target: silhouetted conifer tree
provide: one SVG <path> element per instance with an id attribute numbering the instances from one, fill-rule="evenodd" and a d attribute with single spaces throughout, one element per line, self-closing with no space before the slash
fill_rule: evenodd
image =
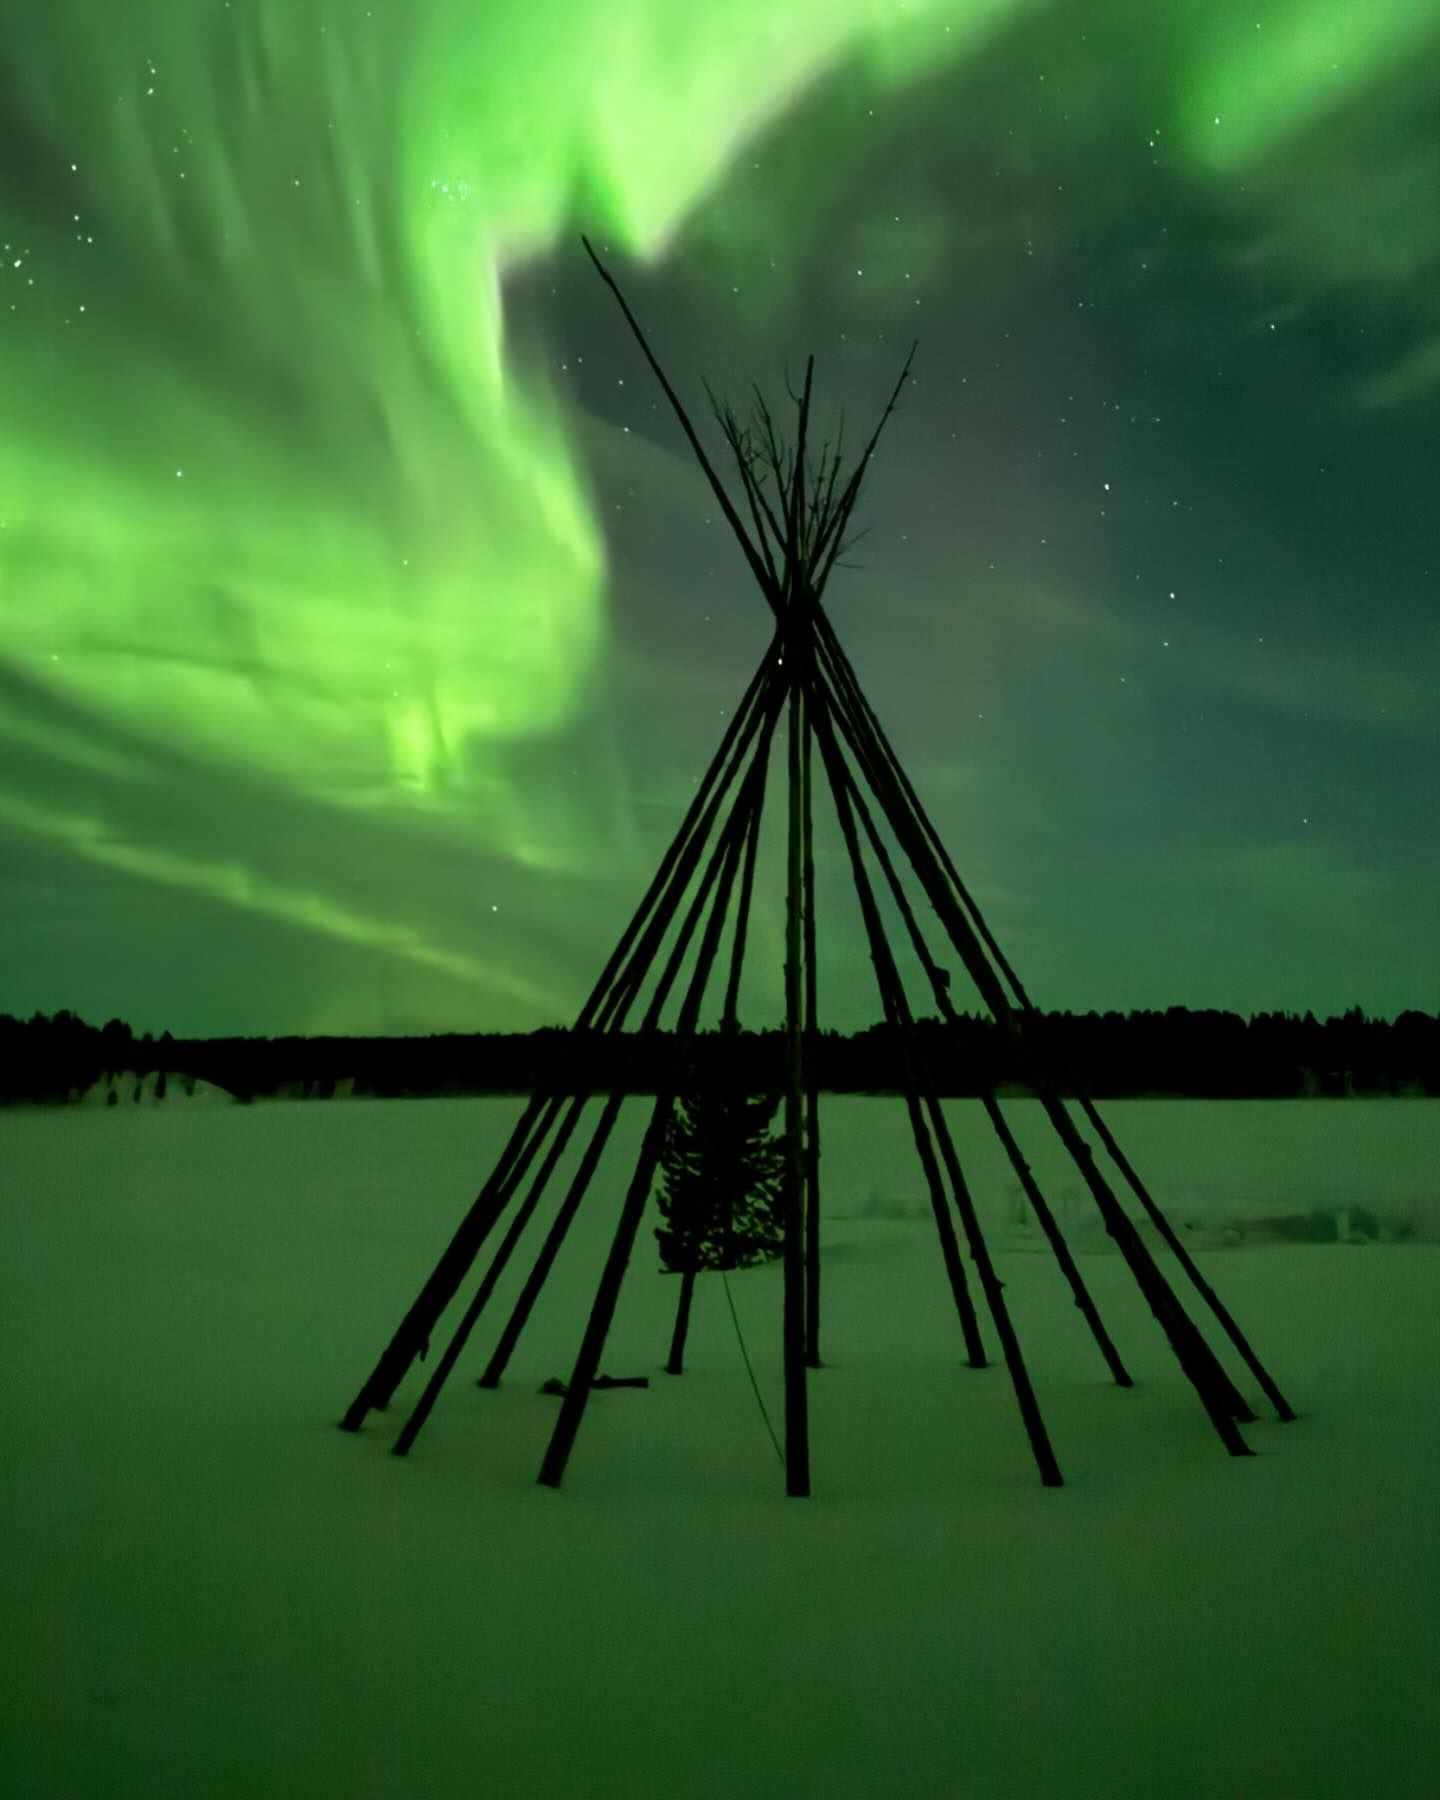
<path id="1" fill-rule="evenodd" d="M 749 1096 L 721 1082 L 695 1086 L 677 1102 L 668 1125 L 661 1160 L 663 1184 L 658 1204 L 666 1225 L 656 1229 L 663 1268 L 668 1272 L 746 1267 L 778 1257 L 783 1250 L 784 1144 L 768 1134 L 781 1094 Z"/>

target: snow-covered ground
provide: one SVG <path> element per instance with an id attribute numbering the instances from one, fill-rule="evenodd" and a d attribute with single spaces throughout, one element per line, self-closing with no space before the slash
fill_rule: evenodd
<path id="1" fill-rule="evenodd" d="M 0 1504 L 0 1793 L 22 1800 L 234 1800 L 415 1795 L 560 1800 L 933 1796 L 937 1800 L 1293 1800 L 1431 1795 L 1439 1762 L 1440 1249 L 1440 1105 L 1429 1102 L 1114 1102 L 1101 1109 L 1302 1418 L 1246 1427 L 1254 1458 L 1227 1457 L 1116 1255 L 1088 1244 L 1076 1180 L 1030 1101 L 1005 1108 L 1082 1251 L 1080 1264 L 1138 1387 L 1116 1390 L 973 1102 L 946 1107 L 984 1213 L 1067 1486 L 1041 1488 L 1003 1366 L 969 1370 L 900 1103 L 825 1101 L 824 1369 L 810 1377 L 813 1498 L 789 1501 L 717 1276 L 699 1282 L 686 1375 L 662 1373 L 676 1291 L 644 1226 L 601 1368 L 652 1383 L 594 1395 L 559 1492 L 534 1481 L 559 1403 L 536 1390 L 569 1371 L 649 1103 L 633 1101 L 499 1392 L 473 1386 L 534 1251 L 530 1233 L 408 1462 L 386 1454 L 426 1369 L 356 1438 L 334 1426 L 494 1161 L 519 1100 L 195 1108 L 152 1106 L 0 1114 L 0 1361 L 5 1387 Z M 729 1277 L 741 1328 L 777 1433 L 781 1427 L 778 1267 Z M 1291 1243 L 1246 1221 L 1346 1212 L 1398 1241 Z M 1193 1309 L 1248 1397 L 1257 1387 L 1198 1304 Z"/>

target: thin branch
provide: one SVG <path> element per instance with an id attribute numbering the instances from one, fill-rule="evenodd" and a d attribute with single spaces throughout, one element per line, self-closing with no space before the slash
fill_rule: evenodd
<path id="1" fill-rule="evenodd" d="M 650 349 L 644 334 L 614 280 L 599 259 L 588 239 L 582 235 L 582 243 L 601 277 L 613 293 L 643 352 L 677 415 L 727 520 L 739 541 L 758 582 L 775 612 L 780 610 L 780 598 L 764 565 L 699 441 L 685 409 Z"/>
<path id="2" fill-rule="evenodd" d="M 803 488 L 805 450 L 812 390 L 814 357 L 808 357 L 804 389 L 799 404 L 798 435 L 787 507 L 787 574 L 792 575 L 802 558 L 800 535 L 801 503 Z"/>
<path id="3" fill-rule="evenodd" d="M 705 387 L 715 413 L 734 455 L 755 528 L 757 542 L 778 593 L 780 581 L 760 510 L 762 500 L 752 473 L 752 463 L 756 454 L 751 444 L 749 432 L 741 430 L 733 410 L 718 401 L 706 382 Z M 780 543 L 780 533 L 776 530 L 777 551 Z"/>
<path id="4" fill-rule="evenodd" d="M 836 513 L 836 520 L 843 522 L 854 505 L 864 473 L 885 425 L 898 403 L 899 395 L 908 377 L 918 344 L 918 339 L 913 345 L 889 401 L 861 458 L 852 474 Z M 816 583 L 816 594 L 822 591 L 834 558 L 834 548 Z M 814 554 L 818 560 L 824 549 L 823 541 L 815 546 Z"/>
<path id="5" fill-rule="evenodd" d="M 846 551 L 869 535 L 873 527 L 867 526 L 843 541 L 836 552 L 835 562 L 839 564 L 839 559 L 844 555 Z"/>

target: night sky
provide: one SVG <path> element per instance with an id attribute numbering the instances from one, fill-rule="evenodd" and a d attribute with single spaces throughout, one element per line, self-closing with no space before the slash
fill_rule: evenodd
<path id="1" fill-rule="evenodd" d="M 771 620 L 678 426 L 579 237 L 595 241 L 724 472 L 702 380 L 744 412 L 755 380 L 779 412 L 814 351 L 819 430 L 862 443 L 916 338 L 915 373 L 883 438 L 827 606 L 870 697 L 1000 943 L 1042 1008 L 1440 1009 L 1440 628 L 1435 610 L 1440 426 L 1440 0 L 1068 0 L 724 0 L 491 0 L 122 0 L 97 31 L 94 0 L 0 0 L 0 1011 L 71 1010 L 177 1034 L 528 1029 L 573 1018 L 644 888 L 770 636 Z M 849 1030 L 880 1016 L 833 812 L 820 802 L 821 1022 Z M 784 866 L 779 804 L 770 812 L 744 1014 L 755 1025 L 780 1017 Z"/>

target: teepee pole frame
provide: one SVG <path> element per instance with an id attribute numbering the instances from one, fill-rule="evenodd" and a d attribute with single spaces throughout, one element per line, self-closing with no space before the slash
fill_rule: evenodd
<path id="1" fill-rule="evenodd" d="M 641 1218 L 647 1202 L 676 1094 L 676 1083 L 671 1080 L 657 1097 L 573 1370 L 538 1478 L 542 1485 L 559 1486 L 589 1398 Z M 693 1053 L 695 1028 L 721 934 L 748 821 L 747 811 L 756 804 L 754 789 L 763 783 L 775 713 L 771 714 L 752 770 L 753 786 L 736 810 L 740 829 L 730 830 L 723 851 L 719 846 L 706 876 L 720 875 L 696 961 L 675 1029 L 677 1061 L 682 1066 Z M 787 1483 L 791 1456 L 798 1457 L 802 1467 L 808 1469 L 808 1443 L 796 1440 L 787 1444 Z M 693 927 L 708 894 L 702 887 L 686 921 L 686 937 Z"/>
<path id="2" fill-rule="evenodd" d="M 937 1222 L 950 1227 L 939 1178 L 919 1104 L 922 1098 L 938 1139 L 970 1243 L 971 1253 L 1011 1378 L 1016 1400 L 1044 1485 L 1058 1488 L 1063 1481 L 995 1268 L 968 1187 L 965 1183 L 928 1067 L 928 1058 L 914 1031 L 913 1020 L 864 863 L 851 806 L 851 793 L 823 704 L 817 706 L 817 730 L 860 903 L 885 1014 L 900 1044 L 907 1106 L 934 1202 Z M 947 1244 L 947 1262 L 953 1259 L 957 1301 L 965 1289 L 953 1232 L 942 1227 L 942 1243 Z M 971 1365 L 983 1367 L 983 1350 L 978 1360 L 972 1351 Z"/>
<path id="3" fill-rule="evenodd" d="M 894 1034 L 901 1058 L 902 1090 L 920 1163 L 926 1180 L 944 1264 L 961 1325 L 970 1366 L 977 1369 L 988 1367 L 978 1316 L 968 1284 L 932 1136 L 935 1115 L 927 1103 L 930 1097 L 920 1071 L 909 1011 L 858 844 L 847 791 L 832 784 L 837 814 L 849 858 L 885 1019 Z M 833 757 L 833 740 L 821 735 L 822 752 L 829 768 Z M 993 1304 L 996 1296 L 993 1288 L 986 1293 Z"/>
<path id="4" fill-rule="evenodd" d="M 1040 1017 L 1014 969 L 1004 955 L 958 871 L 941 836 L 919 798 L 861 687 L 850 660 L 826 616 L 818 621 L 831 674 L 847 692 L 873 734 L 877 750 L 894 777 L 975 928 L 1012 991 L 1023 1015 L 1032 1021 Z M 1202 1275 L 1190 1253 L 1138 1176 L 1073 1070 L 1059 1063 L 1054 1070 L 1073 1094 L 1104 1147 L 1193 1284 L 1260 1385 L 1282 1422 L 1293 1422 L 1296 1415 L 1227 1308 Z"/>
<path id="5" fill-rule="evenodd" d="M 1074 1297 L 1118 1386 L 1133 1387 L 1133 1382 L 1106 1329 L 1058 1223 L 1021 1152 L 988 1082 L 982 1084 L 981 1097 L 992 1123 L 1029 1198 Z M 952 1024 L 958 1019 L 901 881 L 863 795 L 836 747 L 831 776 L 850 799 L 865 831 L 943 1016 Z"/>
<path id="6" fill-rule="evenodd" d="M 579 1032 L 598 1010 L 601 1032 L 618 1032 L 685 889 L 723 801 L 765 716 L 767 691 L 774 678 L 773 644 L 756 672 L 647 894 L 630 922 L 575 1027 Z M 386 1405 L 416 1355 L 423 1354 L 435 1325 L 463 1281 L 490 1230 L 503 1213 L 566 1098 L 562 1068 L 548 1093 L 543 1089 L 526 1108 L 500 1162 L 342 1424 L 357 1431 L 369 1407 Z M 582 1086 L 573 1096 L 562 1133 L 535 1183 L 527 1206 L 532 1209 L 593 1090 Z M 477 1317 L 523 1229 L 524 1219 L 508 1236 L 474 1308 Z M 454 1360 L 451 1356 L 438 1384 L 432 1381 L 421 1419 L 422 1424 Z M 419 1430 L 418 1422 L 397 1447 L 403 1455 Z M 543 1109 L 546 1115 L 522 1147 L 522 1140 Z"/>
<path id="7" fill-rule="evenodd" d="M 788 689 L 787 748 L 788 789 L 785 990 L 786 1055 L 783 1286 L 782 1313 L 787 1496 L 804 1498 L 810 1494 L 806 1353 L 808 1340 L 806 1314 L 807 1140 L 805 1114 L 808 1087 L 804 846 L 804 757 L 808 691 L 813 679 L 813 610 L 806 579 L 805 459 L 813 378 L 813 356 L 808 359 L 799 408 L 793 474 L 787 499 L 782 626 L 785 636 L 784 662 Z"/>
<path id="8" fill-rule="evenodd" d="M 1228 1451 L 1237 1457 L 1251 1454 L 1235 1425 L 1235 1419 L 1254 1417 L 1195 1324 L 1191 1321 L 1095 1163 L 1093 1153 L 1077 1131 L 1042 1070 L 1031 1066 L 1026 1073 L 1051 1121 L 1094 1195 L 1105 1223 Z M 891 774 L 876 757 L 872 736 L 837 708 L 834 715 L 887 819 L 959 955 L 998 1019 L 1014 1031 L 1018 1024 L 968 923 L 943 879 L 943 873 Z"/>
<path id="9" fill-rule="evenodd" d="M 852 795 L 824 707 L 816 703 L 816 730 L 849 860 L 886 1019 L 901 1047 L 903 1092 L 918 1155 L 927 1184 L 943 1260 L 960 1322 L 970 1366 L 977 1369 L 988 1366 L 977 1311 L 968 1287 L 963 1260 L 931 1134 L 936 1112 L 927 1104 L 932 1126 L 928 1126 L 920 1102 L 930 1099 L 920 1072 L 907 1002 L 855 834 L 850 802 Z M 978 1268 L 984 1255 L 983 1243 L 976 1252 L 979 1229 L 962 1186 L 955 1192 Z M 996 1305 L 999 1288 L 987 1288 L 987 1299 Z"/>
<path id="10" fill-rule="evenodd" d="M 755 804 L 756 787 L 763 789 L 764 769 L 777 712 L 773 706 L 762 727 L 757 754 L 741 785 L 739 801 L 718 838 L 662 973 L 640 1029 L 653 1031 L 691 943 L 698 920 L 716 880 L 720 880 L 726 905 L 735 862 L 746 827 L 746 811 Z M 555 1219 L 479 1384 L 484 1387 L 497 1386 L 577 1211 L 604 1141 L 592 1147 L 593 1159 L 577 1173 L 572 1188 Z M 624 1100 L 623 1093 L 611 1094 L 600 1123 L 607 1140 Z"/>
<path id="11" fill-rule="evenodd" d="M 807 1048 L 805 1107 L 806 1196 L 805 1243 L 806 1254 L 805 1361 L 810 1368 L 821 1368 L 820 1336 L 821 1257 L 820 1250 L 821 1195 L 820 1186 L 819 1042 L 817 981 L 816 885 L 813 846 L 812 788 L 811 772 L 813 729 L 807 705 L 802 766 L 802 851 L 804 894 L 805 1029 Z"/>
<path id="12" fill-rule="evenodd" d="M 767 785 L 761 781 L 757 801 L 749 826 L 721 1027 L 722 1038 L 739 1032 L 738 997 L 748 932 L 760 835 Z M 672 1375 L 681 1375 L 698 1269 L 691 1264 L 682 1271 L 675 1323 L 665 1369 Z"/>
<path id="13" fill-rule="evenodd" d="M 770 752 L 782 710 L 788 712 L 788 820 L 786 910 L 784 1356 L 788 1494 L 810 1493 L 807 1367 L 820 1366 L 818 1023 L 811 750 L 817 740 L 836 805 L 885 1013 L 901 1052 L 906 1101 L 972 1363 L 985 1356 L 935 1153 L 938 1147 L 1045 1484 L 1061 1480 L 999 1280 L 946 1121 L 927 1049 L 917 1030 L 864 858 L 859 819 L 946 1021 L 959 1021 L 861 786 L 867 786 L 956 954 L 1020 1059 L 1020 1069 L 1094 1197 L 1104 1223 L 1227 1449 L 1236 1456 L 1251 1454 L 1235 1424 L 1256 1417 L 1160 1268 L 1064 1106 L 1047 1061 L 1043 1022 L 985 923 L 868 701 L 821 603 L 874 449 L 909 377 L 914 346 L 878 423 L 840 492 L 841 452 L 822 452 L 817 473 L 806 455 L 815 359 L 807 360 L 794 452 L 783 447 L 761 395 L 750 427 L 710 398 L 735 460 L 755 536 L 748 533 L 621 292 L 586 239 L 585 249 L 617 301 L 680 422 L 774 616 L 777 630 L 663 860 L 573 1026 L 572 1052 L 524 1109 L 493 1171 L 341 1422 L 354 1432 L 370 1410 L 387 1406 L 515 1194 L 569 1098 L 565 1119 L 394 1449 L 403 1456 L 414 1441 L 532 1216 L 593 1092 L 596 1041 L 620 1032 L 703 859 L 705 864 L 641 1027 L 653 1031 L 698 931 L 699 946 L 674 1033 L 677 1053 L 654 1104 L 539 1479 L 558 1487 L 589 1399 L 683 1074 L 695 1061 L 697 1024 L 742 859 L 745 867 L 724 1014 L 726 1033 L 738 1030 L 737 1000 Z M 480 1385 L 497 1384 L 610 1139 L 624 1096 L 611 1094 Z M 1059 1070 L 1107 1152 L 1283 1420 L 1296 1417 L 1070 1072 Z M 1004 1116 L 991 1083 L 981 1083 L 985 1107 L 1117 1384 L 1132 1384 Z M 681 1368 L 695 1272 L 684 1272 L 668 1367 Z M 722 805 L 729 809 L 707 855 Z"/>
<path id="14" fill-rule="evenodd" d="M 572 1086 L 563 1065 L 549 1084 L 541 1087 L 528 1102 L 490 1176 L 340 1423 L 349 1432 L 359 1431 L 370 1409 L 385 1409 L 417 1356 L 424 1356 L 435 1324 L 447 1308 L 550 1128 Z M 763 657 L 650 884 L 616 944 L 572 1029 L 575 1034 L 588 1030 L 605 1007 L 619 972 L 712 802 L 712 791 L 735 743 L 751 728 L 758 697 L 770 674 L 771 655 Z M 571 1070 L 578 1071 L 582 1053 L 578 1045 L 568 1060 Z M 619 1029 L 613 1017 L 602 1029 Z"/>
<path id="15" fill-rule="evenodd" d="M 803 833 L 803 743 L 806 727 L 804 651 L 797 635 L 787 641 L 787 663 L 797 659 L 801 665 L 792 674 L 788 698 L 787 749 L 789 795 L 785 982 L 786 1036 L 783 1341 L 786 1494 L 795 1498 L 809 1495 L 806 1296 L 806 1155 L 805 1104 L 809 1084 L 806 1072 Z"/>

